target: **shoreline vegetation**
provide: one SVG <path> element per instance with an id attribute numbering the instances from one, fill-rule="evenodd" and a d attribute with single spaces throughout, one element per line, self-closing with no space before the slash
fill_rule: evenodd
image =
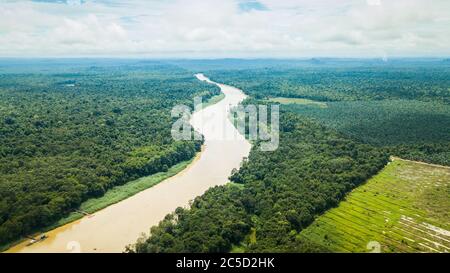
<path id="1" fill-rule="evenodd" d="M 225 95 L 222 93 L 218 95 L 216 95 L 212 97 L 207 101 L 204 104 L 203 102 L 202 108 L 204 109 L 210 106 L 220 102 L 221 101 L 225 98 Z"/>
<path id="2" fill-rule="evenodd" d="M 194 162 L 200 157 L 203 150 L 202 146 L 202 151 L 198 152 L 192 159 L 181 162 L 171 167 L 165 172 L 161 172 L 134 180 L 120 186 L 115 187 L 106 192 L 102 197 L 89 199 L 81 204 L 78 210 L 72 212 L 67 216 L 61 219 L 51 226 L 44 228 L 40 231 L 33 234 L 22 238 L 14 242 L 0 246 L 0 251 L 4 252 L 13 247 L 29 239 L 29 238 L 49 231 L 89 216 L 110 206 L 120 202 L 154 186 L 184 171 Z"/>

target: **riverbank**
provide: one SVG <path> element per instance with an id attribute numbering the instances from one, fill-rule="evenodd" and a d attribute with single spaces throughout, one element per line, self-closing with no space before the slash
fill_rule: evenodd
<path id="1" fill-rule="evenodd" d="M 71 213 L 54 224 L 43 229 L 30 236 L 33 237 L 81 219 L 85 217 L 90 217 L 90 215 L 128 198 L 142 191 L 152 187 L 165 180 L 186 170 L 190 164 L 196 161 L 201 156 L 201 151 L 196 154 L 194 158 L 179 163 L 171 167 L 165 172 L 161 172 L 132 181 L 120 186 L 117 186 L 107 191 L 102 197 L 90 199 L 82 203 L 78 210 Z M 20 238 L 22 239 L 6 245 L 0 246 L 0 252 L 4 251 L 8 252 L 8 249 L 25 242 L 29 240 L 28 238 Z"/>
<path id="2" fill-rule="evenodd" d="M 83 202 L 77 211 L 72 212 L 67 216 L 61 219 L 54 224 L 47 227 L 27 237 L 24 237 L 14 242 L 4 245 L 0 245 L 0 252 L 7 251 L 15 246 L 26 243 L 30 240 L 29 237 L 35 237 L 41 234 L 74 222 L 85 217 L 89 217 L 93 214 L 99 211 L 124 200 L 142 191 L 146 190 L 171 177 L 180 173 L 190 166 L 189 165 L 197 160 L 200 156 L 204 148 L 204 145 L 201 151 L 196 154 L 192 159 L 181 162 L 171 167 L 165 172 L 161 172 L 134 180 L 108 190 L 104 195 L 98 198 L 93 198 Z M 201 106 L 205 108 L 213 105 L 223 100 L 225 97 L 224 93 L 219 93 L 221 94 L 212 97 Z"/>
<path id="3" fill-rule="evenodd" d="M 221 101 L 225 98 L 225 94 L 221 93 L 218 95 L 214 96 L 210 98 L 207 102 L 203 103 L 202 107 L 205 108 L 209 106 L 213 105 Z"/>
<path id="4" fill-rule="evenodd" d="M 229 182 L 228 178 L 233 169 L 239 169 L 243 159 L 247 157 L 252 146 L 243 136 L 238 133 L 233 125 L 227 117 L 231 108 L 239 104 L 246 96 L 241 90 L 225 85 L 210 82 L 219 86 L 225 97 L 217 96 L 210 99 L 218 102 L 192 114 L 190 122 L 197 132 L 203 135 L 205 140 L 202 151 L 198 157 L 185 171 L 180 171 L 171 177 L 156 179 L 161 182 L 144 181 L 140 180 L 136 185 L 128 186 L 137 191 L 134 195 L 123 188 L 119 188 L 117 192 L 94 202 L 85 204 L 80 212 L 71 215 L 58 223 L 63 225 L 64 221 L 73 221 L 46 232 L 48 238 L 30 246 L 25 242 L 10 248 L 7 252 L 48 253 L 81 252 L 98 253 L 124 252 L 125 247 L 135 242 L 143 233 L 147 233 L 150 228 L 158 223 L 168 214 L 172 212 L 178 207 L 188 207 L 191 201 L 212 187 L 225 184 Z M 104 207 L 91 216 L 87 210 Z M 201 74 L 196 74 L 199 80 L 210 81 Z M 227 135 L 236 136 L 233 138 L 223 138 Z M 128 198 L 121 200 L 126 195 L 133 195 Z M 205 103 L 209 105 L 210 100 Z M 145 186 L 140 187 L 137 184 Z"/>

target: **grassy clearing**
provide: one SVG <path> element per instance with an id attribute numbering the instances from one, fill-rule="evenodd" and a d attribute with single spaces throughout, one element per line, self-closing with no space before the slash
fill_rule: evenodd
<path id="1" fill-rule="evenodd" d="M 345 201 L 341 202 L 339 207 L 332 209 L 316 219 L 314 223 L 298 235 L 313 241 L 335 252 L 370 252 L 379 245 L 381 252 L 450 252 L 450 172 L 449 168 L 396 159 L 381 172 L 370 180 L 364 185 L 351 192 Z"/>
<path id="2" fill-rule="evenodd" d="M 225 98 L 225 94 L 221 92 L 220 94 L 212 97 L 207 101 L 203 103 L 203 108 L 205 108 L 209 106 L 213 105 L 219 102 L 223 99 Z"/>
<path id="3" fill-rule="evenodd" d="M 275 97 L 277 98 L 272 98 L 268 99 L 268 101 L 282 104 L 286 104 L 286 105 L 290 104 L 309 105 L 318 106 L 321 108 L 326 108 L 327 106 L 328 105 L 324 102 L 315 101 L 307 99 L 299 98 L 293 98 L 279 97 Z"/>
<path id="4" fill-rule="evenodd" d="M 161 172 L 129 182 L 121 186 L 118 186 L 108 191 L 101 197 L 88 200 L 81 205 L 79 209 L 80 210 L 91 214 L 118 202 L 122 201 L 165 180 L 177 174 L 186 168 L 194 159 L 182 162 L 173 166 L 166 172 Z M 83 217 L 84 215 L 78 212 L 73 212 L 68 216 L 58 221 L 54 228 L 79 219 Z"/>

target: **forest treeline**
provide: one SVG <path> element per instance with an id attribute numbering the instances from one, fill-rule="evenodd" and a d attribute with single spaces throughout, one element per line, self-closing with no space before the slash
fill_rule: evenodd
<path id="1" fill-rule="evenodd" d="M 296 68 L 282 67 L 272 67 L 253 69 L 217 70 L 209 71 L 208 74 L 212 80 L 229 84 L 240 88 L 256 98 L 279 97 L 305 98 L 320 101 L 358 101 L 396 99 L 409 99 L 425 101 L 438 101 L 450 104 L 450 65 L 438 64 L 401 66 L 389 65 L 367 66 L 362 63 L 358 65 L 348 66 L 343 63 L 338 63 L 334 65 L 314 66 L 308 66 Z"/>
<path id="2" fill-rule="evenodd" d="M 51 224 L 79 206 L 85 199 L 101 196 L 109 189 L 140 177 L 163 171 L 177 163 L 191 159 L 201 147 L 201 141 L 176 142 L 172 139 L 170 131 L 174 120 L 169 113 L 173 105 L 180 104 L 192 105 L 194 96 L 201 95 L 206 99 L 221 92 L 218 88 L 196 80 L 191 73 L 173 66 L 152 62 L 98 66 L 72 64 L 75 68 L 68 64 L 39 66 L 31 65 L 29 69 L 12 66 L 13 73 L 0 74 L 0 245 L 9 242 Z"/>
<path id="3" fill-rule="evenodd" d="M 209 73 L 213 80 L 226 83 L 240 87 L 254 98 L 265 99 L 277 97 L 302 98 L 325 102 L 327 107 L 297 104 L 283 105 L 282 108 L 316 120 L 343 133 L 353 139 L 379 147 L 393 155 L 408 159 L 446 165 L 450 165 L 450 98 L 450 65 L 441 62 L 419 63 L 398 62 L 392 65 L 369 65 L 363 62 L 351 66 L 344 62 L 331 65 L 306 66 L 298 68 L 271 67 L 255 69 L 229 70 L 216 70 Z"/>
<path id="4" fill-rule="evenodd" d="M 178 208 L 175 212 L 167 216 L 158 226 L 152 227 L 149 237 L 144 237 L 127 250 L 134 252 L 229 252 L 235 247 L 243 247 L 245 251 L 256 252 L 324 251 L 319 247 L 307 241 L 298 241 L 295 235 L 312 222 L 315 216 L 336 205 L 351 190 L 379 171 L 388 162 L 388 155 L 368 145 L 355 142 L 330 129 L 292 113 L 284 112 L 280 114 L 280 146 L 275 152 L 261 152 L 257 145 L 253 147 L 250 156 L 243 164 L 239 171 L 234 171 L 231 177 L 232 184 L 212 188 L 203 195 L 195 199 L 189 209 Z"/>

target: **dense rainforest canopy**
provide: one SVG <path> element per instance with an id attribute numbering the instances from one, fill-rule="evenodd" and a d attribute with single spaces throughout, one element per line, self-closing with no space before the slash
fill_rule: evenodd
<path id="1" fill-rule="evenodd" d="M 213 80 L 240 87 L 251 97 L 246 103 L 273 103 L 273 99 L 282 98 L 280 148 L 272 152 L 260 152 L 257 141 L 241 169 L 230 174 L 231 184 L 212 188 L 194 200 L 189 209 L 179 208 L 151 230 L 150 236 L 141 238 L 129 251 L 140 252 L 213 252 L 236 251 L 262 252 L 271 251 L 327 251 L 304 238 L 296 235 L 313 221 L 316 216 L 337 205 L 347 193 L 378 172 L 387 162 L 390 155 L 446 165 L 450 165 L 450 63 L 439 60 L 394 60 L 386 63 L 376 60 L 345 60 L 323 59 L 299 60 L 172 60 L 168 61 L 112 60 L 0 60 L 0 245 L 53 223 L 88 199 L 102 195 L 110 188 L 140 177 L 167 170 L 170 166 L 193 157 L 202 142 L 176 142 L 171 138 L 170 129 L 174 120 L 169 113 L 174 104 L 192 105 L 194 96 L 210 97 L 219 94 L 218 88 L 196 80 L 192 74 L 202 71 Z M 314 100 L 321 103 L 302 103 L 302 99 Z"/>
<path id="2" fill-rule="evenodd" d="M 204 99 L 220 93 L 219 88 L 197 81 L 191 72 L 169 65 L 156 62 L 112 63 L 105 61 L 92 64 L 88 62 L 54 63 L 50 61 L 33 63 L 27 67 L 16 64 L 2 63 L 0 78 L 0 245 L 52 223 L 70 211 L 77 208 L 81 202 L 91 197 L 99 197 L 110 188 L 140 177 L 166 170 L 175 164 L 192 158 L 200 148 L 201 142 L 174 142 L 170 132 L 173 121 L 169 111 L 176 104 L 192 105 L 194 96 L 202 95 Z"/>

